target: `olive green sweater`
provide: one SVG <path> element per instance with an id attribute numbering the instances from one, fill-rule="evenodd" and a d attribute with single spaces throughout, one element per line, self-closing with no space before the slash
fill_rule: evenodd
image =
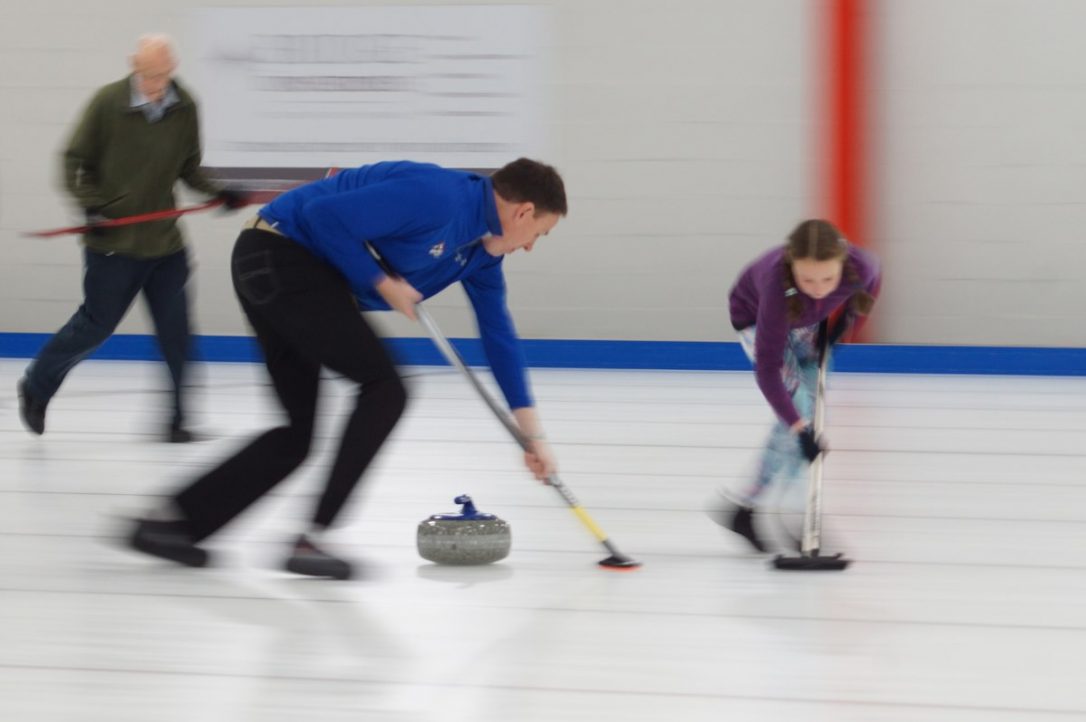
<path id="1" fill-rule="evenodd" d="M 64 153 L 64 176 L 67 189 L 82 207 L 94 209 L 109 218 L 113 218 L 175 208 L 174 187 L 178 179 L 195 189 L 214 196 L 221 188 L 200 169 L 201 154 L 197 108 L 193 99 L 175 80 L 173 84 L 178 100 L 157 123 L 150 123 L 139 108 L 131 108 L 131 81 L 129 77 L 102 87 L 93 97 L 78 124 Z M 178 251 L 184 242 L 175 219 L 171 219 L 102 230 L 83 239 L 88 248 L 140 258 L 160 257 Z"/>

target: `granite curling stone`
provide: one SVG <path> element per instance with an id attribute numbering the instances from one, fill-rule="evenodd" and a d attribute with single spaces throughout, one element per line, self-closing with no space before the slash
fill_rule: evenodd
<path id="1" fill-rule="evenodd" d="M 460 514 L 435 514 L 419 523 L 417 533 L 417 546 L 420 556 L 427 560 L 438 564 L 455 565 L 479 565 L 491 563 L 505 558 L 511 549 L 511 529 L 508 523 L 494 515 L 477 511 L 470 497 L 466 495 L 455 497 L 454 502 L 463 505 Z"/>

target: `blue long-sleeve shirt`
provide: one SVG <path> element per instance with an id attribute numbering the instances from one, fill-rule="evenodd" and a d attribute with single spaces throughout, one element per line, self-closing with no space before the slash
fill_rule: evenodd
<path id="1" fill-rule="evenodd" d="M 487 234 L 502 235 L 491 179 L 471 173 L 446 169 L 433 165 L 402 161 L 379 163 L 342 171 L 332 177 L 292 189 L 261 209 L 260 215 L 277 229 L 338 269 L 346 278 L 364 310 L 390 310 L 389 306 L 374 287 L 385 275 L 363 244 L 369 241 L 390 266 L 427 299 L 459 280 L 464 288 L 473 307 L 482 344 L 493 373 L 511 409 L 534 405 L 528 387 L 524 354 L 507 307 L 502 258 L 489 255 L 480 241 Z"/>

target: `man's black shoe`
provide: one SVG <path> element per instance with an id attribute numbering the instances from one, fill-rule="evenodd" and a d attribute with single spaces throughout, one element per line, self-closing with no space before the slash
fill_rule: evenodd
<path id="1" fill-rule="evenodd" d="M 169 443 L 184 443 L 205 441 L 208 437 L 192 431 L 185 427 L 183 423 L 174 421 L 167 429 L 164 440 Z"/>
<path id="2" fill-rule="evenodd" d="M 20 418 L 28 430 L 37 435 L 43 435 L 45 428 L 45 415 L 48 402 L 40 400 L 30 391 L 27 378 L 23 377 L 19 381 L 17 385 L 19 404 Z"/>
<path id="3" fill-rule="evenodd" d="M 343 580 L 349 579 L 353 574 L 353 569 L 351 564 L 345 560 L 332 556 L 312 543 L 304 534 L 297 539 L 285 564 L 286 570 L 293 573 L 309 576 Z"/>
<path id="4" fill-rule="evenodd" d="M 207 551 L 197 546 L 193 541 L 184 521 L 161 521 L 146 519 L 139 519 L 133 532 L 129 539 L 129 546 L 138 551 L 190 567 L 205 567 L 209 561 L 209 555 Z"/>
<path id="5" fill-rule="evenodd" d="M 180 425 L 171 425 L 168 430 L 166 437 L 167 443 L 189 443 L 197 440 L 194 434 Z"/>

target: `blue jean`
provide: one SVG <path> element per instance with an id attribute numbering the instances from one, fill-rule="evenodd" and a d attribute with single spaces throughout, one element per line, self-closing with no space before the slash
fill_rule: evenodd
<path id="1" fill-rule="evenodd" d="M 185 249 L 161 258 L 141 259 L 84 249 L 83 303 L 65 325 L 47 342 L 27 369 L 26 377 L 30 392 L 45 403 L 56 393 L 69 372 L 110 337 L 126 314 L 138 293 L 143 292 L 154 324 L 157 340 L 169 370 L 174 392 L 174 425 L 180 425 L 184 418 L 182 390 L 190 347 L 190 329 L 186 286 L 190 272 Z"/>
<path id="2" fill-rule="evenodd" d="M 740 500 L 744 505 L 753 506 L 764 491 L 774 482 L 799 482 L 808 464 L 802 453 L 796 436 L 784 422 L 778 420 L 768 436 L 752 485 L 743 492 Z M 794 329 L 790 332 L 785 352 L 782 374 L 784 383 L 800 416 L 808 421 L 813 418 L 814 402 L 817 385 L 818 367 L 817 339 L 819 326 L 815 325 Z M 741 345 L 752 364 L 755 358 L 756 330 L 754 326 L 738 332 Z"/>

